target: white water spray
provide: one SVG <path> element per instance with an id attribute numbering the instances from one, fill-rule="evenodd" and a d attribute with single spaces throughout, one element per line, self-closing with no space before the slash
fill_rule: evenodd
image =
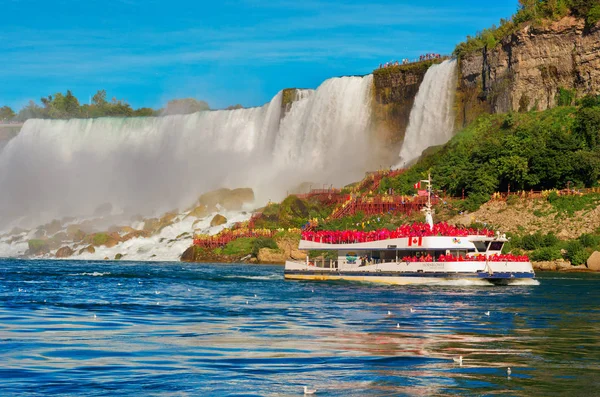
<path id="1" fill-rule="evenodd" d="M 456 60 L 447 60 L 440 64 L 431 66 L 427 71 L 420 86 L 411 111 L 409 121 L 404 140 L 400 153 L 400 159 L 398 166 L 404 168 L 420 156 L 424 150 L 430 147 L 444 144 L 450 140 L 453 135 L 454 117 L 453 108 L 456 80 Z"/>
<path id="2" fill-rule="evenodd" d="M 62 120 L 28 120 L 19 134 L 0 151 L 0 229 L 17 224 L 31 227 L 60 217 L 91 214 L 101 204 L 111 202 L 116 211 L 150 215 L 189 205 L 201 193 L 219 187 L 253 187 L 261 200 L 282 198 L 287 190 L 304 181 L 323 183 L 351 181 L 361 176 L 365 170 L 364 161 L 370 154 L 367 146 L 372 76 L 335 78 L 326 81 L 316 90 L 302 90 L 288 112 L 282 116 L 282 93 L 278 93 L 269 103 L 261 107 L 226 111 L 208 111 L 187 115 L 141 118 L 113 118 Z"/>

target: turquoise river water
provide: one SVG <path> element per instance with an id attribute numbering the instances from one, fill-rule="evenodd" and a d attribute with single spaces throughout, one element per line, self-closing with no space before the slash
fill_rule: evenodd
<path id="1" fill-rule="evenodd" d="M 600 396 L 600 275 L 573 273 L 538 273 L 539 285 L 501 287 L 460 285 L 416 286 L 391 286 L 341 282 L 299 282 L 283 280 L 283 267 L 274 266 L 122 262 L 0 260 L 0 396 L 51 395 L 94 396 L 130 395 L 178 396 L 303 396 L 303 386 L 317 389 L 316 396 L 508 395 L 529 396 L 567 395 Z M 452 360 L 463 355 L 462 366 Z"/>

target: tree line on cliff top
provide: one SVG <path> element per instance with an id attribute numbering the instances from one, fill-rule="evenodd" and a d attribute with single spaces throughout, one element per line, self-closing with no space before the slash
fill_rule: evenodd
<path id="1" fill-rule="evenodd" d="M 482 116 L 457 134 L 451 141 L 442 147 L 431 151 L 405 173 L 395 178 L 385 178 L 381 181 L 379 189 L 384 192 L 391 188 L 403 194 L 415 194 L 413 184 L 427 175 L 431 171 L 435 187 L 451 196 L 467 196 L 466 209 L 473 209 L 490 199 L 490 195 L 498 191 L 541 190 L 598 186 L 600 175 L 600 96 L 588 96 L 579 100 L 578 106 L 561 106 L 540 112 L 497 114 Z"/>
<path id="2" fill-rule="evenodd" d="M 454 55 L 459 57 L 470 52 L 485 48 L 492 49 L 504 38 L 515 32 L 527 23 L 539 24 L 545 21 L 549 21 L 557 20 L 568 15 L 572 15 L 585 20 L 587 28 L 595 25 L 600 19 L 600 0 L 519 0 L 519 7 L 516 13 L 509 19 L 501 19 L 498 26 L 494 25 L 490 29 L 485 29 L 473 36 L 467 36 L 466 40 L 458 44 L 454 51 Z"/>
<path id="3" fill-rule="evenodd" d="M 200 111 L 210 110 L 208 103 L 194 98 L 175 99 L 168 102 L 165 108 L 156 110 L 151 108 L 145 107 L 134 109 L 126 101 L 113 98 L 109 101 L 105 90 L 99 90 L 91 99 L 90 104 L 80 104 L 78 99 L 68 89 L 64 94 L 59 92 L 53 95 L 41 98 L 41 105 L 32 100 L 17 113 L 7 106 L 0 107 L 0 121 L 24 121 L 35 118 L 48 119 L 92 118 L 101 117 L 143 117 L 163 115 L 188 114 Z"/>

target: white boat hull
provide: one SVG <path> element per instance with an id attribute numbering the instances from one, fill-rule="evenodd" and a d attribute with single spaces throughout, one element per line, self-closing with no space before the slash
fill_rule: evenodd
<path id="1" fill-rule="evenodd" d="M 340 280 L 381 283 L 402 285 L 415 284 L 435 284 L 460 280 L 475 283 L 516 284 L 535 277 L 531 262 L 485 262 L 481 261 L 447 262 L 391 262 L 355 267 L 327 268 L 315 266 L 309 263 L 303 262 L 288 261 L 285 268 L 284 277 L 291 280 Z"/>

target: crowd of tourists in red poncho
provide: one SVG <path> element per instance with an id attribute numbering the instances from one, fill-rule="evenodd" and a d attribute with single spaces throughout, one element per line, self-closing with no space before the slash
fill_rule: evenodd
<path id="1" fill-rule="evenodd" d="M 394 230 L 384 229 L 379 229 L 369 232 L 354 230 L 328 231 L 302 231 L 302 239 L 308 241 L 336 244 L 358 243 L 376 241 L 397 238 L 434 236 L 465 237 L 469 235 L 477 235 L 493 237 L 495 232 L 486 228 L 479 229 L 459 227 L 445 223 L 434 224 L 433 230 L 427 223 L 414 223 L 411 225 L 403 225 Z"/>
<path id="2" fill-rule="evenodd" d="M 457 256 L 450 254 L 439 255 L 436 261 L 439 262 L 450 262 L 457 261 L 461 262 L 466 261 L 484 261 L 488 260 L 492 262 L 525 262 L 529 261 L 528 257 L 524 255 L 502 254 L 496 254 L 489 256 L 479 254 L 465 257 L 463 256 Z M 407 262 L 433 262 L 433 257 L 429 254 L 421 256 L 406 256 L 402 258 L 402 261 Z"/>

